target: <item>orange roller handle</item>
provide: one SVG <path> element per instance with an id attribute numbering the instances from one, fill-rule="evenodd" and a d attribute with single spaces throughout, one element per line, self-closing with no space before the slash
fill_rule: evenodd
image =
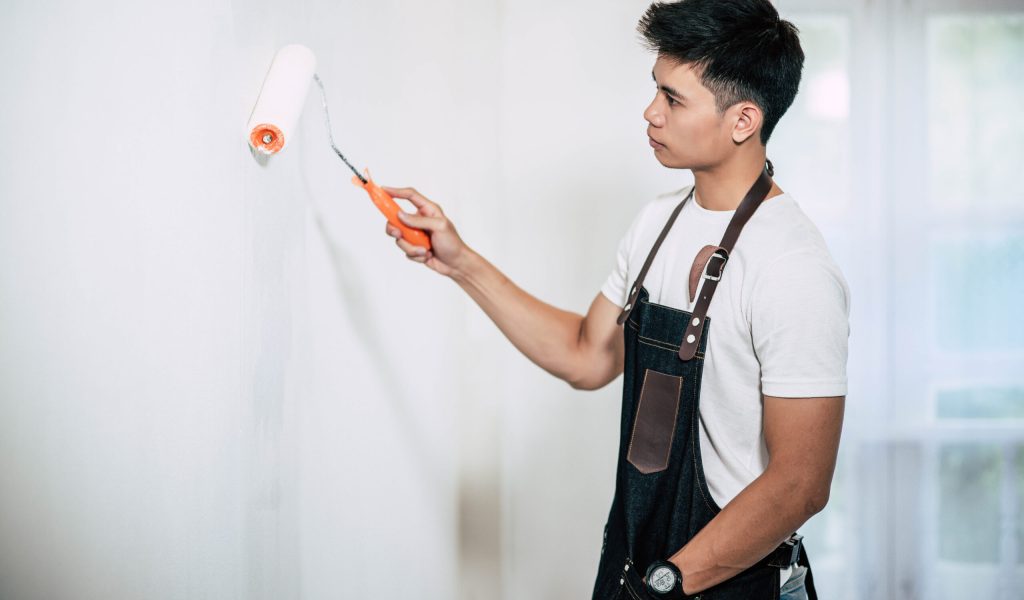
<path id="1" fill-rule="evenodd" d="M 429 235 L 421 229 L 409 227 L 399 220 L 398 214 L 401 209 L 392 197 L 375 183 L 367 172 L 365 184 L 358 176 L 353 176 L 352 180 L 353 184 L 366 190 L 374 204 L 387 219 L 390 224 L 401 230 L 403 239 L 412 244 L 430 250 L 431 246 Z"/>

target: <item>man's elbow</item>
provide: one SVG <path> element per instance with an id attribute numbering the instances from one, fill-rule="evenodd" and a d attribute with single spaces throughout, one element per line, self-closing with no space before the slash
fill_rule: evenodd
<path id="1" fill-rule="evenodd" d="M 604 385 L 602 384 L 598 384 L 586 378 L 567 378 L 566 381 L 573 389 L 577 390 L 590 391 L 598 389 Z"/>
<path id="2" fill-rule="evenodd" d="M 770 464 L 766 475 L 771 472 L 773 479 L 777 479 L 780 490 L 784 490 L 783 494 L 795 511 L 799 511 L 805 519 L 823 511 L 829 501 L 831 484 L 830 478 L 826 481 L 802 472 L 807 469 L 802 466 L 772 468 L 776 465 Z"/>
<path id="3" fill-rule="evenodd" d="M 801 495 L 804 511 L 808 518 L 824 510 L 828 502 L 830 493 L 829 486 L 810 486 L 804 489 L 807 490 Z"/>
<path id="4" fill-rule="evenodd" d="M 581 366 L 577 367 L 573 373 L 563 378 L 573 389 L 591 391 L 600 389 L 612 382 L 621 373 L 621 369 L 616 370 L 611 364 L 604 365 L 602 361 L 592 357 L 582 361 Z"/>
<path id="5" fill-rule="evenodd" d="M 617 377 L 617 373 L 610 377 L 605 373 L 600 374 L 592 373 L 584 373 L 577 377 L 568 377 L 564 379 L 573 389 L 578 390 L 593 391 L 604 387 Z"/>

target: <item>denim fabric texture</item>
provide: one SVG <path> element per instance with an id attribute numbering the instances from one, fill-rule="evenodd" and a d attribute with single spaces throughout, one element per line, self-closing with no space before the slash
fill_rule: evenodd
<path id="1" fill-rule="evenodd" d="M 638 280 L 639 292 L 623 324 L 625 343 L 624 378 L 615 492 L 607 522 L 592 600 L 649 600 L 641 578 L 654 560 L 666 560 L 686 544 L 721 511 L 709 491 L 702 464 L 698 430 L 701 380 L 708 339 L 713 328 L 710 317 L 706 319 L 693 359 L 682 361 L 678 354 L 685 330 L 693 317 L 692 313 L 650 302 L 648 292 Z M 780 600 L 780 569 L 761 562 L 692 597 L 707 600 Z M 799 563 L 800 582 L 785 593 L 809 590 L 809 600 L 817 600 L 806 552 L 802 548 Z M 664 227 L 667 232 L 679 211 L 679 207 Z M 652 261 L 659 247 L 656 243 L 647 261 Z"/>

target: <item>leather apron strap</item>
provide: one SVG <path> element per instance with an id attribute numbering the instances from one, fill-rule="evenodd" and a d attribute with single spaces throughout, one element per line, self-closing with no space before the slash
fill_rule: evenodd
<path id="1" fill-rule="evenodd" d="M 680 359 L 686 361 L 692 359 L 696 351 L 705 326 L 707 311 L 718 284 L 721 279 L 726 264 L 743 227 L 761 204 L 772 187 L 771 166 L 769 162 L 758 177 L 736 210 L 719 245 L 720 249 L 715 251 L 708 260 L 703 277 L 705 282 L 701 288 L 701 293 L 683 336 L 678 354 Z M 713 264 L 718 258 L 717 273 Z"/>
<path id="2" fill-rule="evenodd" d="M 766 165 L 737 208 L 725 232 L 717 250 L 708 259 L 702 276 L 705 282 L 701 289 L 701 293 L 683 336 L 678 355 L 681 360 L 687 361 L 693 358 L 705 326 L 707 312 L 718 283 L 721 279 L 726 264 L 742 229 L 766 197 L 772 186 L 773 167 L 770 161 L 766 161 Z M 642 284 L 658 250 L 685 204 L 694 195 L 695 185 L 683 201 L 677 206 L 656 241 L 631 289 L 627 302 L 617 320 L 619 326 L 626 320 L 633 309 Z"/>
<path id="3" fill-rule="evenodd" d="M 665 226 L 660 233 L 654 245 L 649 253 L 641 270 L 631 289 L 626 303 L 617 320 L 617 325 L 622 325 L 634 308 L 636 299 L 648 271 L 661 245 L 682 209 L 685 204 L 694 194 L 695 186 L 691 186 L 689 193 L 687 195 L 674 210 Z"/>

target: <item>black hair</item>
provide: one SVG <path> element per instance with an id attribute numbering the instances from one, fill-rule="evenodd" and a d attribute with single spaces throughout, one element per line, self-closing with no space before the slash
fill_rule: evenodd
<path id="1" fill-rule="evenodd" d="M 792 103 L 798 91 L 804 59 L 796 27 L 791 23 L 781 19 L 775 7 L 767 0 L 681 0 L 677 2 L 656 2 L 650 5 L 640 21 L 637 28 L 649 49 L 679 64 L 692 64 L 702 84 L 715 95 L 717 111 L 721 112 L 738 102 L 751 101 L 760 107 L 764 115 L 760 138 L 765 145 L 777 123 Z"/>

